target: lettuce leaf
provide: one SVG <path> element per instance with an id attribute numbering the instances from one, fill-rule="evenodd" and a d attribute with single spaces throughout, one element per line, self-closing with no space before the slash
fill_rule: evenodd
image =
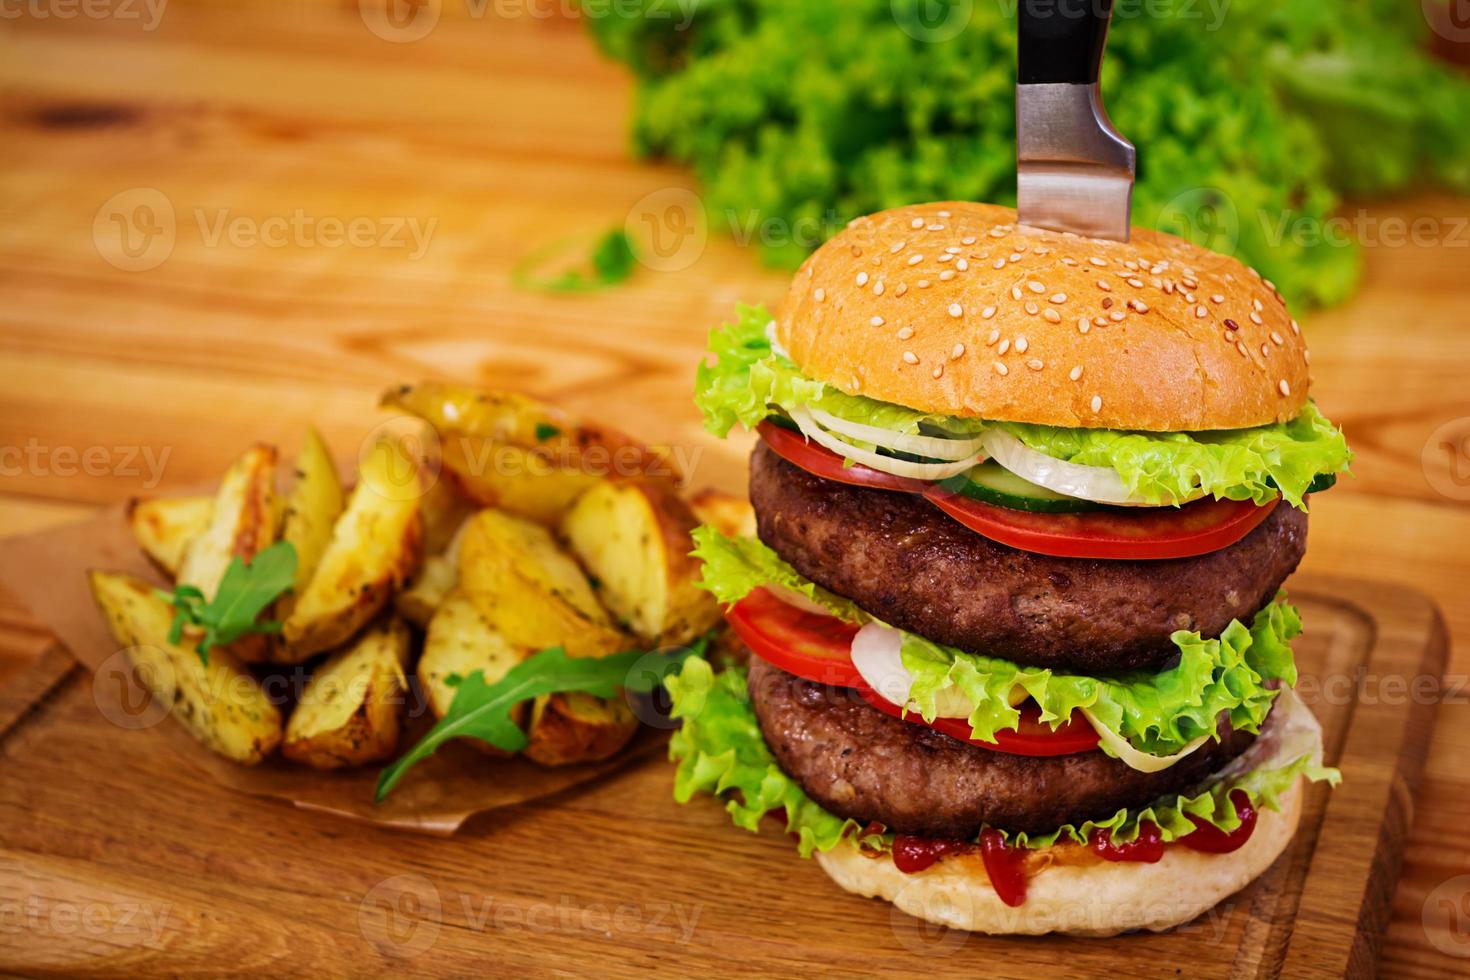
<path id="1" fill-rule="evenodd" d="M 677 762 L 674 796 L 682 804 L 701 792 L 724 798 L 735 825 L 756 832 L 765 813 L 778 809 L 786 815 L 786 831 L 796 837 L 800 856 L 833 849 L 848 834 L 861 834 L 864 846 L 881 848 L 892 843 L 892 835 L 864 832 L 855 821 L 838 817 L 823 809 L 780 769 L 764 740 L 746 692 L 746 671 L 736 666 L 716 674 L 707 661 L 691 657 L 665 684 L 673 700 L 673 716 L 683 721 L 670 743 L 670 758 Z M 1228 832 L 1241 824 L 1231 793 L 1242 789 L 1255 805 L 1279 810 L 1279 797 L 1300 777 L 1337 784 L 1340 774 L 1317 763 L 1312 753 L 1273 766 L 1268 763 L 1186 794 L 1167 797 L 1141 810 L 1122 809 L 1107 819 L 1063 826 L 1046 835 L 1007 834 L 1014 845 L 1038 849 L 1063 841 L 1085 843 L 1094 830 L 1103 829 L 1119 842 L 1135 839 L 1144 820 L 1157 824 L 1166 842 L 1194 832 L 1194 817 Z"/>
<path id="2" fill-rule="evenodd" d="M 848 420 L 908 434 L 926 429 L 973 435 L 991 424 L 1005 429 L 1032 449 L 1069 462 L 1115 469 L 1129 488 L 1157 506 L 1175 504 L 1194 495 L 1196 487 L 1217 498 L 1267 502 L 1279 493 L 1289 504 L 1304 509 L 1304 494 L 1316 475 L 1346 472 L 1353 457 L 1341 432 L 1310 401 L 1298 416 L 1288 422 L 1242 429 L 1170 433 L 1068 428 L 950 417 L 923 412 L 843 392 L 826 383 L 804 377 L 791 361 L 774 351 L 765 331 L 770 318 L 762 307 L 739 306 L 736 321 L 710 333 L 709 348 L 716 360 L 697 366 L 695 400 L 710 431 L 723 437 L 737 422 L 751 429 L 768 416 L 799 406 L 816 407 Z"/>
<path id="3" fill-rule="evenodd" d="M 937 692 L 955 686 L 977 706 L 969 719 L 976 738 L 988 739 L 1019 722 L 1019 711 L 1009 703 L 1009 693 L 1020 686 L 1042 707 L 1041 720 L 1058 727 L 1078 708 L 1086 708 L 1102 724 L 1142 752 L 1163 756 L 1175 753 L 1199 736 L 1217 737 L 1216 719 L 1227 712 L 1233 728 L 1257 732 L 1276 695 L 1271 682 L 1292 686 L 1297 677 L 1289 642 L 1302 631 L 1299 615 L 1289 603 L 1279 600 L 1258 611 L 1250 627 L 1233 620 L 1219 638 L 1205 639 L 1198 632 L 1178 631 L 1171 636 L 1180 652 L 1177 665 L 1161 672 L 1135 672 L 1116 678 L 1096 678 L 1022 666 L 999 658 L 964 652 L 904 631 L 902 662 L 916 680 L 909 694 L 926 721 L 935 718 Z M 773 585 L 798 592 L 847 622 L 862 623 L 876 621 L 850 601 L 813 584 L 756 538 L 728 538 L 709 526 L 694 530 L 695 554 L 703 563 L 701 585 L 723 604 L 735 603 L 758 587 Z"/>

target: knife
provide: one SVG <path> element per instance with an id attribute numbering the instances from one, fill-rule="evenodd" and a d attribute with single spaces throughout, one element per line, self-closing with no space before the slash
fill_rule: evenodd
<path id="1" fill-rule="evenodd" d="M 1018 215 L 1022 224 L 1127 242 L 1129 237 L 1131 198 L 1135 172 L 1135 149 L 1113 126 L 1103 106 L 1099 89 L 1100 64 L 1113 5 L 1112 0 L 1020 0 L 1018 7 L 1018 67 L 1016 88 Z"/>

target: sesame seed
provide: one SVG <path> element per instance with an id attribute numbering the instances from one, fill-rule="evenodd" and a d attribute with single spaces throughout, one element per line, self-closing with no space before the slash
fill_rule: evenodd
<path id="1" fill-rule="evenodd" d="M 1008 374 L 1008 369 L 1006 365 L 999 361 L 995 361 L 993 364 L 994 369 L 998 375 L 1004 376 Z"/>
<path id="2" fill-rule="evenodd" d="M 872 292 L 876 296 L 880 296 L 883 294 L 885 287 L 883 281 L 879 280 L 874 284 Z"/>
<path id="3" fill-rule="evenodd" d="M 951 212 L 947 210 L 941 210 L 937 212 L 939 217 L 944 218 L 948 218 L 951 216 Z"/>
<path id="4" fill-rule="evenodd" d="M 1104 280 L 1098 280 L 1096 284 L 1099 289 L 1108 293 L 1112 289 L 1111 285 Z"/>
<path id="5" fill-rule="evenodd" d="M 967 259 L 960 258 L 956 263 L 956 267 L 960 272 L 967 271 L 969 267 Z"/>
<path id="6" fill-rule="evenodd" d="M 1144 286 L 1144 282 L 1137 278 L 1130 278 L 1128 281 L 1129 285 L 1137 288 L 1141 288 Z"/>
<path id="7" fill-rule="evenodd" d="M 1062 292 L 1054 293 L 1050 298 L 1050 302 L 1054 304 L 1061 304 L 1066 302 L 1068 295 Z"/>
<path id="8" fill-rule="evenodd" d="M 1146 314 L 1149 310 L 1147 304 L 1139 300 L 1135 300 L 1132 305 L 1135 311 L 1141 314 Z"/>
<path id="9" fill-rule="evenodd" d="M 994 345 L 1000 336 L 1000 332 L 997 328 L 993 328 L 987 337 L 986 346 Z"/>
<path id="10" fill-rule="evenodd" d="M 987 233 L 992 237 L 1004 237 L 1007 233 L 1006 229 L 1001 227 L 997 227 L 992 229 Z"/>
<path id="11" fill-rule="evenodd" d="M 962 237 L 961 241 L 962 245 L 967 246 L 975 245 L 977 239 L 974 235 Z"/>
<path id="12" fill-rule="evenodd" d="M 1018 353 L 1023 353 L 1028 349 L 1029 343 L 1026 337 L 1022 336 L 1018 336 L 1015 342 L 1015 348 Z"/>
<path id="13" fill-rule="evenodd" d="M 852 245 L 851 248 L 851 252 L 854 257 L 860 257 L 862 254 L 862 249 L 856 245 Z"/>
<path id="14" fill-rule="evenodd" d="M 923 289 L 930 288 L 931 284 L 930 280 L 924 279 L 920 279 L 917 283 L 918 288 Z"/>
<path id="15" fill-rule="evenodd" d="M 937 257 L 937 261 L 941 263 L 946 263 L 954 260 L 954 254 L 946 252 Z"/>
<path id="16" fill-rule="evenodd" d="M 1045 292 L 1045 288 L 1043 284 L 1037 281 L 1032 280 L 1027 282 L 1026 286 L 1032 293 L 1041 294 Z"/>
<path id="17" fill-rule="evenodd" d="M 962 343 L 957 343 L 954 347 L 951 353 L 951 360 L 959 359 L 965 352 L 965 345 Z"/>
<path id="18" fill-rule="evenodd" d="M 1033 358 L 1027 361 L 1027 367 L 1034 371 L 1039 371 L 1043 369 L 1044 363 L 1041 359 Z"/>
<path id="19" fill-rule="evenodd" d="M 1284 338 L 1276 331 L 1272 331 L 1269 336 L 1272 342 L 1279 346 L 1284 343 Z"/>
<path id="20" fill-rule="evenodd" d="M 1255 324 L 1259 325 L 1263 325 L 1263 320 L 1259 313 L 1252 311 L 1249 316 L 1250 320 Z"/>
<path id="21" fill-rule="evenodd" d="M 1290 392 L 1290 387 L 1288 383 L 1284 378 L 1278 382 L 1278 388 L 1282 396 L 1289 396 Z"/>
<path id="22" fill-rule="evenodd" d="M 1113 298 L 1104 298 L 1101 305 L 1104 310 L 1110 309 L 1114 304 Z"/>
<path id="23" fill-rule="evenodd" d="M 1069 379 L 1075 382 L 1079 380 L 1083 373 L 1083 368 L 1080 364 L 1072 368 L 1069 373 Z"/>
<path id="24" fill-rule="evenodd" d="M 924 257 L 922 254 L 916 253 L 907 258 L 907 264 L 911 266 L 915 265 L 922 261 Z"/>
<path id="25" fill-rule="evenodd" d="M 953 279 L 955 275 L 954 270 L 947 269 L 942 271 L 939 276 L 940 281 L 949 281 Z"/>
<path id="26" fill-rule="evenodd" d="M 922 229 L 925 225 L 925 221 L 921 218 L 913 218 L 910 224 L 911 228 L 916 229 Z"/>
<path id="27" fill-rule="evenodd" d="M 1091 410 L 1095 413 L 1099 412 L 1102 406 L 1102 400 L 1101 396 L 1095 394 L 1091 400 Z"/>
<path id="28" fill-rule="evenodd" d="M 900 283 L 895 290 L 895 295 L 901 297 L 908 291 L 908 287 L 906 283 Z"/>
<path id="29" fill-rule="evenodd" d="M 1062 318 L 1060 314 L 1055 310 L 1051 308 L 1048 308 L 1043 311 L 1043 317 L 1050 322 L 1055 323 L 1060 323 Z"/>
<path id="30" fill-rule="evenodd" d="M 1093 265 L 1099 267 L 1107 267 L 1107 261 L 1099 257 L 1094 256 L 1089 258 L 1089 262 Z"/>
<path id="31" fill-rule="evenodd" d="M 943 365 L 940 364 L 935 366 L 932 373 L 932 378 L 938 379 L 943 375 Z"/>
<path id="32" fill-rule="evenodd" d="M 1020 261 L 1023 255 L 1019 252 L 1014 252 L 1008 257 L 1008 261 L 1012 263 Z"/>
<path id="33" fill-rule="evenodd" d="M 1310 351 L 1304 348 L 1302 352 L 1303 362 L 1310 365 Z"/>
<path id="34" fill-rule="evenodd" d="M 1161 262 L 1151 267 L 1150 272 L 1153 275 L 1160 275 L 1167 267 L 1167 262 Z"/>
<path id="35" fill-rule="evenodd" d="M 1290 321 L 1290 324 L 1293 334 L 1300 334 L 1300 327 L 1298 322 L 1295 318 Z"/>
<path id="36" fill-rule="evenodd" d="M 914 334 L 914 329 L 910 326 L 904 326 L 896 333 L 899 340 L 909 340 Z"/>
<path id="37" fill-rule="evenodd" d="M 1263 305 L 1258 298 L 1252 298 L 1252 308 L 1258 312 L 1263 310 Z"/>
<path id="38" fill-rule="evenodd" d="M 883 317 L 879 316 L 873 316 L 870 321 L 871 326 L 878 327 L 882 326 L 885 322 Z"/>
<path id="39" fill-rule="evenodd" d="M 932 223 L 926 226 L 926 230 L 933 231 L 941 231 L 945 229 L 944 224 Z"/>
<path id="40" fill-rule="evenodd" d="M 963 310 L 960 304 L 955 303 L 948 306 L 948 312 L 951 317 L 956 318 L 960 318 L 963 314 Z"/>
<path id="41" fill-rule="evenodd" d="M 896 254 L 904 248 L 907 242 L 901 240 L 891 245 L 889 249 L 890 254 Z"/>
<path id="42" fill-rule="evenodd" d="M 945 248 L 945 252 L 949 254 L 957 254 L 961 253 L 962 249 L 956 246 L 949 246 Z"/>
<path id="43" fill-rule="evenodd" d="M 1243 357 L 1247 357 L 1248 353 L 1246 348 L 1243 343 L 1237 342 L 1236 344 L 1236 348 L 1239 354 Z"/>
<path id="44" fill-rule="evenodd" d="M 1238 323 L 1232 319 L 1226 318 L 1223 322 L 1228 331 L 1238 331 L 1239 327 Z"/>
<path id="45" fill-rule="evenodd" d="M 1196 306 L 1195 314 L 1197 318 L 1204 318 L 1207 314 L 1207 309 L 1202 305 Z"/>
<path id="46" fill-rule="evenodd" d="M 911 351 L 904 351 L 902 357 L 905 362 L 912 365 L 919 363 L 919 358 Z"/>
<path id="47" fill-rule="evenodd" d="M 1006 260 L 1003 258 L 997 258 L 992 264 L 993 269 L 1002 269 L 1006 264 Z"/>
<path id="48" fill-rule="evenodd" d="M 1039 306 L 1033 301 L 1028 300 L 1024 306 L 1026 313 L 1033 316 L 1039 312 Z"/>
<path id="49" fill-rule="evenodd" d="M 1211 301 L 1217 304 L 1223 303 L 1225 297 L 1221 294 L 1216 293 L 1211 296 Z"/>
<path id="50" fill-rule="evenodd" d="M 997 310 L 996 306 L 986 306 L 981 313 L 982 319 L 991 319 L 996 314 Z"/>
<path id="51" fill-rule="evenodd" d="M 1228 343 L 1235 343 L 1235 339 L 1231 331 L 1227 330 L 1222 333 L 1222 339 Z"/>
<path id="52" fill-rule="evenodd" d="M 1084 317 L 1077 320 L 1077 328 L 1080 334 L 1086 334 L 1089 330 L 1091 325 L 1089 320 Z"/>
<path id="53" fill-rule="evenodd" d="M 1125 319 L 1126 314 L 1122 310 L 1118 311 L 1114 311 L 1109 315 L 1111 320 L 1115 322 L 1120 322 Z"/>
<path id="54" fill-rule="evenodd" d="M 1139 267 L 1136 261 L 1129 260 L 1124 262 L 1126 268 L 1133 271 L 1137 271 Z"/>
<path id="55" fill-rule="evenodd" d="M 1273 282 L 1269 279 L 1263 279 L 1262 284 L 1269 290 L 1273 292 L 1275 291 L 1275 287 Z"/>
<path id="56" fill-rule="evenodd" d="M 1099 316 L 1094 318 L 1092 322 L 1094 326 L 1103 327 L 1107 326 L 1107 317 Z"/>
<path id="57" fill-rule="evenodd" d="M 825 290 L 819 287 L 820 288 L 815 289 L 813 295 L 815 301 L 819 303 L 825 301 Z"/>
<path id="58" fill-rule="evenodd" d="M 855 281 L 857 286 L 861 287 L 866 285 L 869 280 L 869 276 L 867 272 L 863 271 L 858 273 Z"/>
<path id="59" fill-rule="evenodd" d="M 1264 358 L 1269 356 L 1269 346 L 1263 343 L 1260 347 L 1263 359 Z"/>
<path id="60" fill-rule="evenodd" d="M 1007 353 L 1011 346 L 1011 342 L 1009 339 L 1001 340 L 999 347 L 997 349 L 998 354 L 1003 355 Z"/>
<path id="61" fill-rule="evenodd" d="M 1011 287 L 1011 295 L 1014 300 L 1019 301 L 1022 297 L 1022 293 L 1019 285 Z"/>

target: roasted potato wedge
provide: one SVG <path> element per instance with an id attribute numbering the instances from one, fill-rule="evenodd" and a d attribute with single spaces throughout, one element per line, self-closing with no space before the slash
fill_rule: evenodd
<path id="1" fill-rule="evenodd" d="M 211 650 L 208 664 L 202 663 L 188 634 L 179 646 L 168 641 L 174 610 L 147 582 L 121 573 L 93 572 L 89 575 L 92 592 L 117 643 L 125 646 L 138 675 L 159 703 L 172 706 L 172 714 L 198 740 L 217 754 L 247 765 L 259 762 L 277 748 L 282 736 L 282 717 L 254 680 L 225 649 Z"/>
<path id="2" fill-rule="evenodd" d="M 282 621 L 289 619 L 297 600 L 311 580 L 330 542 L 335 524 L 343 509 L 344 493 L 340 478 L 327 446 L 315 428 L 308 428 L 294 468 L 295 481 L 286 496 L 281 527 L 281 539 L 292 544 L 296 551 L 297 563 L 293 593 L 284 596 L 276 603 L 275 617 Z"/>
<path id="3" fill-rule="evenodd" d="M 476 436 L 450 436 L 443 441 L 442 458 L 445 473 L 450 474 L 464 493 L 477 504 L 503 510 L 552 527 L 577 497 L 605 479 L 599 474 L 559 466 L 536 451 L 500 444 Z"/>
<path id="4" fill-rule="evenodd" d="M 688 501 L 689 507 L 700 524 L 712 526 L 721 533 L 729 537 L 752 536 L 756 533 L 754 510 L 748 499 L 713 488 L 704 488 L 693 495 Z"/>
<path id="5" fill-rule="evenodd" d="M 406 625 L 395 617 L 369 628 L 349 647 L 328 657 L 313 673 L 287 723 L 282 755 L 323 771 L 388 759 L 397 748 L 408 686 L 405 670 L 409 658 L 410 638 Z"/>
<path id="6" fill-rule="evenodd" d="M 208 598 L 212 599 L 223 575 L 236 556 L 248 561 L 275 541 L 277 513 L 275 482 L 277 450 L 269 445 L 257 444 L 236 459 L 225 473 L 212 505 L 209 523 L 185 548 L 177 576 L 177 584 L 195 586 Z"/>
<path id="7" fill-rule="evenodd" d="M 423 535 L 425 555 L 435 555 L 447 552 L 462 527 L 477 509 L 475 502 L 462 492 L 452 474 L 446 479 L 441 468 L 439 474 L 423 473 L 422 482 L 426 488 L 420 503 L 424 531 Z"/>
<path id="8" fill-rule="evenodd" d="M 448 595 L 430 620 L 417 670 L 417 676 L 431 710 L 438 719 L 445 716 L 457 690 L 453 678 L 462 678 L 479 670 L 488 684 L 494 684 L 531 652 L 527 649 L 513 645 L 495 629 L 474 604 L 462 592 L 455 590 Z M 518 725 L 524 725 L 529 703 L 522 703 L 511 710 L 511 718 Z M 470 740 L 474 746 L 496 756 L 507 754 L 482 742 Z"/>
<path id="9" fill-rule="evenodd" d="M 394 598 L 395 607 L 401 616 L 422 629 L 426 629 L 434 614 L 445 599 L 459 584 L 458 560 L 463 534 L 469 522 L 466 518 L 441 554 L 426 555 L 408 587 L 397 593 Z"/>
<path id="10" fill-rule="evenodd" d="M 697 586 L 702 564 L 689 554 L 694 545 L 689 533 L 698 525 L 689 507 L 667 486 L 650 482 L 617 484 L 605 481 L 581 496 L 561 521 L 561 533 L 580 562 L 597 583 L 597 593 L 614 616 L 643 641 L 659 647 L 683 644 L 714 626 L 721 617 L 715 597 Z"/>
<path id="11" fill-rule="evenodd" d="M 127 520 L 139 547 L 154 564 L 171 578 L 176 577 L 188 543 L 202 533 L 209 524 L 214 504 L 213 497 L 202 496 L 132 500 L 128 505 Z"/>
<path id="12" fill-rule="evenodd" d="M 599 603 L 583 571 L 542 526 L 492 509 L 477 513 L 468 526 L 460 548 L 459 575 L 462 590 L 491 623 L 510 643 L 533 651 L 561 645 L 573 657 L 601 657 L 625 647 L 627 641 Z"/>
<path id="13" fill-rule="evenodd" d="M 628 705 L 621 699 L 603 699 L 582 693 L 557 693 L 537 698 L 532 710 L 525 756 L 542 765 L 555 766 L 598 761 L 610 757 L 625 746 L 637 730 L 638 722 Z"/>
<path id="14" fill-rule="evenodd" d="M 417 568 L 421 556 L 422 520 L 418 504 L 416 468 L 395 439 L 376 442 L 362 461 L 359 478 L 315 572 L 283 626 L 277 658 L 285 662 L 299 662 L 316 653 L 343 644 L 376 615 Z"/>

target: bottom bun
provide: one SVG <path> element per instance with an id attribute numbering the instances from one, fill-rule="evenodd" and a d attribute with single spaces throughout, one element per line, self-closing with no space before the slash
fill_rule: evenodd
<path id="1" fill-rule="evenodd" d="M 1300 782 L 1280 796 L 1280 811 L 1260 809 L 1256 827 L 1247 843 L 1232 853 L 1220 855 L 1197 852 L 1181 846 L 1168 846 L 1162 859 L 1153 864 L 1097 861 L 1085 856 L 1075 864 L 1061 856 L 1074 848 L 1059 849 L 1058 861 L 1029 876 L 1025 901 L 1018 908 L 1005 905 L 991 886 L 979 854 L 950 857 L 917 875 L 900 872 L 888 855 L 867 856 L 847 840 L 829 852 L 816 855 L 820 864 L 833 880 L 848 892 L 885 899 L 909 914 L 937 924 L 988 934 L 1110 936 L 1141 929 L 1160 931 L 1189 922 L 1262 874 L 1287 847 L 1299 823 L 1303 795 Z"/>

